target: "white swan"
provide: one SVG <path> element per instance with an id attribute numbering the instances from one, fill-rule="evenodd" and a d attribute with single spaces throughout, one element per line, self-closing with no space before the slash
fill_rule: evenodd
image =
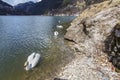
<path id="1" fill-rule="evenodd" d="M 39 61 L 40 57 L 40 54 L 33 52 L 35 53 L 33 53 L 30 55 L 29 55 L 27 60 L 24 65 L 25 66 L 25 70 L 29 70 L 35 67 Z"/>
<path id="2" fill-rule="evenodd" d="M 58 23 L 60 24 L 61 22 L 59 19 Z"/>
<path id="3" fill-rule="evenodd" d="M 58 29 L 62 29 L 64 27 L 62 25 L 58 25 L 56 26 Z"/>
<path id="4" fill-rule="evenodd" d="M 54 34 L 54 36 L 58 36 L 59 32 L 58 34 L 58 31 L 55 31 Z"/>

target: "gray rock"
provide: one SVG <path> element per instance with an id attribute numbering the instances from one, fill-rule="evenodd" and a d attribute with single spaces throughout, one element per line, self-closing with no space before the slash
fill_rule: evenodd
<path id="1" fill-rule="evenodd" d="M 66 78 L 69 80 L 89 80 L 87 79 L 94 80 L 104 80 L 103 76 L 105 77 L 107 77 L 108 80 L 120 80 L 120 79 L 117 73 L 114 72 L 114 68 L 108 60 L 109 57 L 110 59 L 110 60 L 114 66 L 119 68 L 120 67 L 119 62 L 119 54 L 120 49 L 116 44 L 117 41 L 117 45 L 120 42 L 118 38 L 119 36 L 119 31 L 116 32 L 118 33 L 115 33 L 116 29 L 116 25 L 118 24 L 120 16 L 120 7 L 116 6 L 118 7 L 114 6 L 115 4 L 119 5 L 117 1 L 114 5 L 113 4 L 114 2 L 119 0 L 114 0 L 110 5 L 106 4 L 101 3 L 98 7 L 98 4 L 94 5 L 92 9 L 88 9 L 84 11 L 81 15 L 72 22 L 70 27 L 67 29 L 67 33 L 65 34 L 65 38 L 71 41 L 75 44 L 69 45 L 75 48 L 75 55 L 80 53 L 80 55 L 72 62 L 66 67 L 65 68 L 64 72 L 61 75 L 62 78 Z M 98 75 L 98 72 L 101 72 L 103 75 L 104 76 Z M 76 43 L 78 45 L 77 48 L 75 47 Z M 101 9 L 102 6 L 104 6 L 104 9 Z M 87 57 L 86 59 L 86 56 L 90 56 L 92 57 Z M 79 56 L 82 56 L 82 57 L 79 58 Z M 84 54 L 85 57 L 83 57 Z M 117 40 L 119 41 L 118 43 Z M 110 6 L 112 5 L 112 7 Z M 108 8 L 105 8 L 106 7 Z M 119 79 L 116 79 L 117 78 Z"/>

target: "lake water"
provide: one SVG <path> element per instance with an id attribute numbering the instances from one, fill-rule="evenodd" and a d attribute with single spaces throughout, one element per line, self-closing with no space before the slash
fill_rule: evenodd
<path id="1" fill-rule="evenodd" d="M 64 29 L 60 30 L 56 28 L 56 25 L 58 25 L 60 20 L 61 23 L 64 23 L 72 21 L 75 17 L 59 17 L 41 16 L 1 16 L 0 19 L 0 80 L 44 80 L 47 78 L 51 77 L 57 73 L 55 72 L 58 72 L 60 67 L 64 65 L 67 61 L 71 60 L 73 56 L 69 49 L 66 45 L 66 43 L 63 38 L 63 36 L 65 32 L 65 29 L 69 26 L 64 26 Z M 24 68 L 24 63 L 27 59 L 27 58 L 32 52 L 36 52 L 41 54 L 42 57 L 41 58 L 39 63 L 33 70 L 29 71 L 25 71 Z M 54 30 L 55 32 L 57 30 L 59 33 L 58 37 L 55 37 L 53 34 Z"/>

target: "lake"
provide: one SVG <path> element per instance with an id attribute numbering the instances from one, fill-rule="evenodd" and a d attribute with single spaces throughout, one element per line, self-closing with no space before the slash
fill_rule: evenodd
<path id="1" fill-rule="evenodd" d="M 73 20 L 76 17 L 70 16 L 72 17 L 63 16 L 65 17 L 42 16 L 0 16 L 0 80 L 44 80 L 47 78 L 51 78 L 60 70 L 60 66 L 61 67 L 74 57 L 68 46 L 66 45 L 67 43 L 64 39 L 63 37 L 66 31 L 64 30 L 69 26 L 64 26 L 64 29 L 58 29 L 55 27 L 59 24 L 62 24 L 67 23 Z M 29 71 L 25 71 L 24 67 L 24 63 L 27 59 L 27 58 L 32 52 L 36 52 L 40 54 L 41 54 L 41 58 L 38 64 L 33 70 Z M 59 34 L 56 38 L 54 35 L 54 31 L 58 31 L 59 33 Z"/>

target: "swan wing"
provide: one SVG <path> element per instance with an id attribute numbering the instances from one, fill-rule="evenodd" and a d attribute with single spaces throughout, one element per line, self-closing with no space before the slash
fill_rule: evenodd
<path id="1" fill-rule="evenodd" d="M 33 58 L 35 54 L 35 52 L 33 53 L 30 55 L 29 55 L 27 60 L 28 62 L 32 61 Z"/>
<path id="2" fill-rule="evenodd" d="M 32 60 L 31 65 L 32 63 L 32 68 L 36 66 L 39 61 L 40 57 L 40 54 L 36 53 L 35 58 Z"/>

